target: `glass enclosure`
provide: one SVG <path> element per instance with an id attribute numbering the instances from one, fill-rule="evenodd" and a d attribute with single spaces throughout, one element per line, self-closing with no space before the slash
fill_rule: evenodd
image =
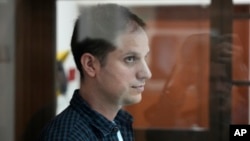
<path id="1" fill-rule="evenodd" d="M 133 106 L 125 107 L 135 118 L 134 127 L 140 129 L 155 128 L 164 129 L 168 128 L 175 129 L 206 129 L 209 125 L 208 109 L 209 63 L 209 36 L 211 33 L 209 19 L 209 1 L 205 1 L 195 3 L 191 1 L 187 1 L 182 3 L 177 3 L 173 1 L 164 2 L 160 1 L 155 2 L 151 1 L 143 1 L 121 2 L 117 4 L 123 4 L 142 17 L 147 22 L 147 32 L 149 37 L 151 50 L 150 58 L 148 63 L 152 72 L 152 79 L 148 81 L 143 95 L 143 99 L 141 103 Z M 70 25 L 68 29 L 72 28 L 77 12 L 76 8 L 92 3 L 89 1 L 77 1 L 73 2 L 65 1 L 57 1 L 58 18 L 57 31 L 57 52 L 59 53 L 66 49 L 63 47 L 69 47 L 69 40 L 70 30 L 66 30 L 67 34 L 65 34 L 65 30 L 59 30 L 65 26 Z M 71 97 L 66 95 L 72 95 L 72 84 L 76 81 L 68 81 L 68 91 L 63 94 L 58 96 L 58 104 L 63 106 L 63 99 L 67 106 L 69 100 L 64 99 Z M 66 73 L 70 74 L 73 68 L 68 67 L 70 63 L 74 65 L 73 58 L 69 55 L 64 65 Z M 66 41 L 62 36 L 64 35 L 69 38 Z M 71 15 L 62 13 L 73 13 Z M 59 21 L 64 19 L 68 21 Z M 57 109 L 60 110 L 60 105 Z"/>
<path id="2" fill-rule="evenodd" d="M 135 141 L 164 141 L 169 140 L 184 141 L 229 141 L 229 124 L 250 124 L 250 68 L 250 0 L 244 0 L 111 0 L 38 0 L 34 1 L 26 0 L 0 0 L 0 141 L 26 141 L 33 140 L 40 131 L 46 122 L 67 107 L 75 89 L 79 87 L 80 76 L 75 66 L 70 48 L 70 42 L 74 23 L 78 15 L 79 8 L 93 4 L 102 3 L 116 3 L 127 7 L 141 17 L 147 24 L 146 30 L 150 43 L 150 54 L 147 60 L 153 77 L 147 82 L 140 103 L 123 108 L 134 116 Z"/>
<path id="3" fill-rule="evenodd" d="M 147 24 L 147 31 L 150 41 L 151 53 L 148 62 L 152 73 L 152 77 L 148 82 L 145 89 L 141 103 L 132 106 L 124 107 L 135 117 L 134 126 L 138 130 L 149 129 L 191 130 L 198 131 L 208 130 L 210 123 L 209 108 L 210 100 L 210 79 L 217 78 L 224 79 L 231 70 L 233 81 L 232 82 L 217 81 L 215 85 L 217 87 L 216 92 L 221 97 L 226 97 L 226 95 L 232 93 L 232 100 L 230 97 L 227 103 L 222 104 L 220 108 L 232 107 L 232 123 L 249 123 L 249 86 L 249 33 L 249 6 L 246 1 L 238 1 L 234 2 L 232 32 L 225 33 L 221 34 L 212 27 L 211 22 L 212 13 L 211 10 L 211 1 L 169 1 L 116 1 L 114 2 L 128 7 L 143 18 Z M 69 36 L 79 7 L 97 3 L 106 3 L 106 1 L 67 1 L 59 0 L 57 3 L 58 16 L 57 33 L 57 54 L 69 48 Z M 69 78 L 68 85 L 68 89 L 65 93 L 58 96 L 58 114 L 60 111 L 60 106 L 66 106 L 72 94 L 72 89 L 77 88 L 79 76 L 73 66 L 68 66 L 74 64 L 71 54 L 64 64 L 65 74 L 72 77 L 72 70 L 74 80 Z M 221 43 L 216 44 L 217 48 L 215 51 L 211 49 L 211 45 L 212 40 L 221 41 Z M 211 73 L 211 64 L 217 65 L 219 69 L 213 69 Z M 220 56 L 223 50 L 230 52 L 224 56 Z M 66 28 L 63 26 L 67 26 L 67 34 L 59 28 Z M 232 62 L 232 68 L 225 66 L 225 64 Z M 67 36 L 66 40 L 63 39 L 63 35 Z M 63 22 L 59 20 L 68 20 Z"/>
<path id="4" fill-rule="evenodd" d="M 125 107 L 134 117 L 134 127 L 137 132 L 137 140 L 150 140 L 156 137 L 161 140 L 165 138 L 170 138 L 174 134 L 178 135 L 197 132 L 209 137 L 211 132 L 219 128 L 227 128 L 226 124 L 249 124 L 249 62 L 250 58 L 249 54 L 250 42 L 250 13 L 249 2 L 245 1 L 235 1 L 229 5 L 218 7 L 220 2 L 212 1 L 169 1 L 114 1 L 116 3 L 127 6 L 146 21 L 147 25 L 147 32 L 150 42 L 151 51 L 148 63 L 152 73 L 152 78 L 147 82 L 142 101 L 138 104 Z M 79 7 L 97 3 L 106 3 L 106 1 L 78 1 L 72 2 L 60 0 L 57 3 L 57 9 L 69 10 L 75 12 L 73 17 L 77 16 L 77 8 Z M 65 75 L 72 75 L 72 69 L 66 66 L 72 63 L 70 54 L 68 60 L 64 65 Z M 68 80 L 68 86 L 69 90 L 63 94 L 65 97 L 72 94 L 72 82 L 77 85 L 78 82 Z M 73 25 L 72 18 L 65 18 L 65 14 L 61 14 L 58 18 L 69 19 L 69 23 Z M 58 24 L 57 28 L 61 26 L 63 29 L 62 24 Z M 63 47 L 57 46 L 58 51 Z M 58 39 L 58 46 L 62 40 Z M 68 105 L 60 101 L 61 105 Z M 70 4 L 74 4 L 74 6 L 69 8 Z M 62 8 L 64 3 L 67 8 Z M 74 69 L 74 75 L 77 75 L 76 71 Z M 159 134 L 171 134 L 169 136 Z M 64 34 L 59 33 L 58 37 Z M 227 12 L 223 16 L 223 11 Z M 63 97 L 59 95 L 59 100 Z M 228 26 L 219 26 L 224 24 Z M 215 120 L 217 116 L 219 120 Z M 198 134 L 192 136 L 200 136 Z M 58 32 L 63 32 L 59 29 Z"/>

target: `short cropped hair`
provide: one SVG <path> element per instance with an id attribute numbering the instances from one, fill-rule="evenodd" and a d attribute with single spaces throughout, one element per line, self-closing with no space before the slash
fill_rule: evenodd
<path id="1" fill-rule="evenodd" d="M 105 64 L 106 57 L 108 53 L 114 51 L 116 48 L 114 42 L 117 36 L 128 28 L 128 26 L 132 27 L 131 31 L 136 30 L 140 27 L 144 28 L 145 24 L 143 20 L 133 13 L 127 8 L 114 4 L 100 4 L 94 6 L 84 7 L 81 11 L 80 9 L 80 14 L 77 20 L 76 20 L 71 41 L 71 48 L 76 66 L 80 73 L 81 79 L 85 77 L 82 69 L 81 60 L 80 62 L 81 56 L 85 53 L 89 53 L 96 57 L 100 62 L 103 67 Z"/>

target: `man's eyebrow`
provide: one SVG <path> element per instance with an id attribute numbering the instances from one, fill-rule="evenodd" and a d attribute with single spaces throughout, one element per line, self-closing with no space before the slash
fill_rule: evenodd
<path id="1" fill-rule="evenodd" d="M 129 51 L 124 54 L 126 55 L 131 55 L 140 56 L 142 55 L 138 52 L 134 51 Z M 148 51 L 145 56 L 148 56 L 150 52 L 151 51 Z"/>
<path id="2" fill-rule="evenodd" d="M 134 55 L 139 56 L 139 53 L 135 51 L 129 51 L 124 54 L 126 55 Z"/>

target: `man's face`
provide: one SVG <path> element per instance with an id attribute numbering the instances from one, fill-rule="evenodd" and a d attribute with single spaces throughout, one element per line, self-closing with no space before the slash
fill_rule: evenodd
<path id="1" fill-rule="evenodd" d="M 146 58 L 149 52 L 148 38 L 145 32 L 141 29 L 139 31 L 132 33 L 124 33 L 118 36 L 116 43 L 117 48 L 113 51 L 108 54 L 106 60 L 105 66 L 101 67 L 97 74 L 97 87 L 103 98 L 111 104 L 119 105 L 123 106 L 140 102 L 141 98 L 141 93 L 143 92 L 146 80 L 151 77 L 151 73 L 148 67 L 146 62 Z"/>

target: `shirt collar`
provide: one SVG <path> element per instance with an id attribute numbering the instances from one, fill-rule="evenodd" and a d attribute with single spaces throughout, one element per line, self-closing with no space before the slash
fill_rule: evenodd
<path id="1" fill-rule="evenodd" d="M 78 88 L 74 93 L 72 98 L 70 102 L 70 104 L 73 108 L 79 112 L 81 116 L 95 128 L 97 129 L 105 136 L 109 134 L 115 129 L 117 125 L 120 129 L 120 127 L 123 126 L 130 124 L 132 124 L 133 120 L 132 116 L 127 112 L 121 109 L 117 114 L 114 120 L 116 122 L 114 123 L 106 118 L 104 116 L 90 108 L 90 107 L 86 101 L 80 96 Z"/>

